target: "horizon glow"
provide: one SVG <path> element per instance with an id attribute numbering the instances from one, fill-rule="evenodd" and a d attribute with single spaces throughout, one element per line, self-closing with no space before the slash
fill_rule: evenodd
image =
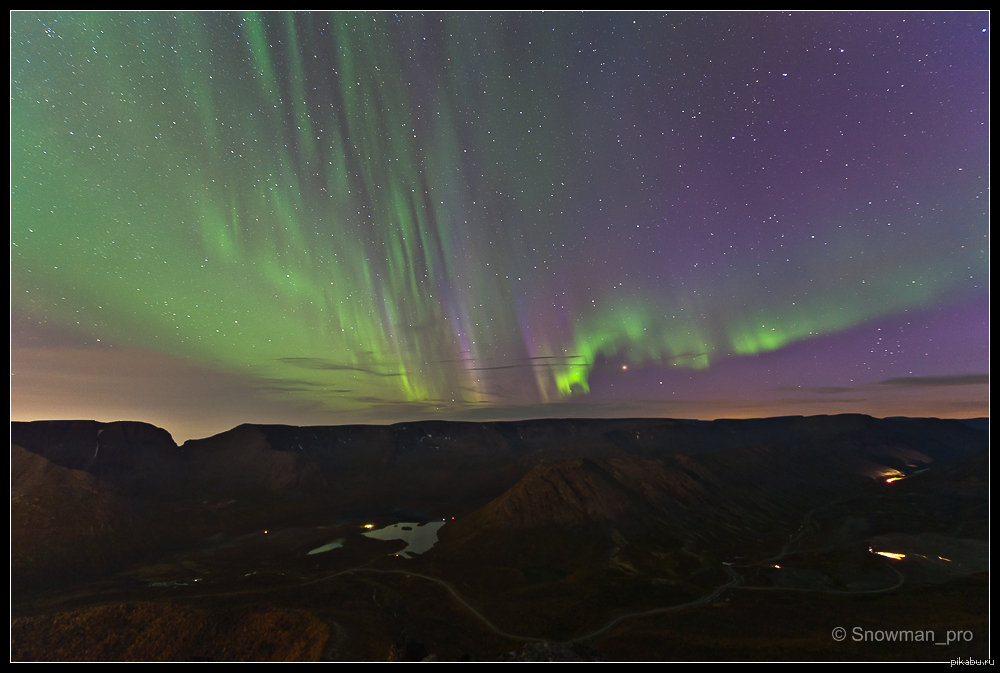
<path id="1" fill-rule="evenodd" d="M 673 391 L 721 366 L 922 314 L 929 333 L 905 339 L 943 339 L 941 312 L 955 307 L 988 323 L 988 14 L 623 14 L 151 13 L 12 13 L 12 341 L 16 347 L 72 343 L 75 347 L 155 352 L 245 381 L 254 396 L 330 417 L 449 416 L 586 400 L 670 399 L 654 381 L 667 379 Z M 976 374 L 989 370 L 978 332 L 960 355 L 856 352 L 855 360 L 825 363 L 809 376 L 829 388 L 905 376 Z M 605 384 L 605 363 L 637 373 L 631 383 Z M 864 357 L 870 374 L 854 378 Z"/>

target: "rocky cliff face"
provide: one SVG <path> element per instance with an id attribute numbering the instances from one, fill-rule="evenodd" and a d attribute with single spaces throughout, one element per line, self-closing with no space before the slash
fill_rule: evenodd
<path id="1" fill-rule="evenodd" d="M 35 576 L 46 572 L 66 569 L 75 574 L 84 574 L 111 561 L 120 560 L 122 555 L 121 542 L 137 529 L 138 520 L 128 499 L 116 488 L 83 471 L 66 468 L 16 445 L 11 445 L 11 571 L 13 579 L 31 581 Z"/>
<path id="2" fill-rule="evenodd" d="M 203 492 L 213 492 L 219 495 L 230 495 L 250 492 L 273 496 L 287 496 L 297 498 L 305 498 L 316 495 L 326 488 L 326 481 L 316 463 L 298 452 L 275 450 L 258 427 L 251 425 L 241 425 L 234 429 L 206 439 L 185 442 L 181 449 L 185 456 L 191 481 Z"/>
<path id="3" fill-rule="evenodd" d="M 696 463 L 674 456 L 670 464 L 638 456 L 561 461 L 537 466 L 509 490 L 484 508 L 480 525 L 487 529 L 522 529 L 556 526 L 586 525 L 600 521 L 612 521 L 647 510 L 693 499 L 703 500 L 713 487 L 719 486 L 710 474 Z"/>
<path id="4" fill-rule="evenodd" d="M 159 488 L 181 469 L 183 457 L 168 431 L 146 423 L 125 421 L 108 423 L 92 421 L 38 421 L 27 423 L 11 423 L 12 442 L 65 468 L 84 471 L 102 480 L 124 488 L 146 491 Z"/>

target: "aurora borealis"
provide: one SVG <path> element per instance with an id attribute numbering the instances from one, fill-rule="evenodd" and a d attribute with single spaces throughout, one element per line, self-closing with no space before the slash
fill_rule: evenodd
<path id="1" fill-rule="evenodd" d="M 18 13 L 11 15 L 11 215 L 12 419 L 80 417 L 145 420 L 169 428 L 179 440 L 249 422 L 333 424 L 429 418 L 472 419 L 573 416 L 761 416 L 795 413 L 967 416 L 988 414 L 988 170 L 989 142 L 988 13 L 528 13 L 293 13 Z"/>

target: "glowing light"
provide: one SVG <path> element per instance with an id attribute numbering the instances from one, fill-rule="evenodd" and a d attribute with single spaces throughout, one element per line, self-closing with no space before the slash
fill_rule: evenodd
<path id="1" fill-rule="evenodd" d="M 898 479 L 905 478 L 906 475 L 898 470 L 886 467 L 881 467 L 872 470 L 868 473 L 871 478 L 876 479 L 885 479 L 887 482 Z"/>
<path id="2" fill-rule="evenodd" d="M 874 552 L 874 553 L 890 558 L 898 560 L 904 558 L 905 558 L 905 554 L 898 553 L 882 552 Z"/>

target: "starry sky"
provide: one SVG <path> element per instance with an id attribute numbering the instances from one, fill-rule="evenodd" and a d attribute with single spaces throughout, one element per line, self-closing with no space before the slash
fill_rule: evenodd
<path id="1" fill-rule="evenodd" d="M 169 429 L 178 441 L 225 430 L 241 422 L 308 424 L 382 423 L 431 418 L 474 420 L 552 417 L 744 417 L 828 413 L 957 417 L 988 416 L 989 13 L 249 13 L 14 13 L 11 17 L 11 418 L 141 419 Z"/>

